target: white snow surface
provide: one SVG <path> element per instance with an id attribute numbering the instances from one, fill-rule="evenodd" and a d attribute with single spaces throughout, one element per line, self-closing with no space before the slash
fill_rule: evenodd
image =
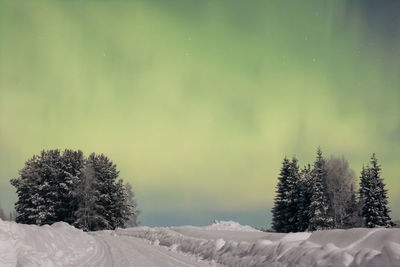
<path id="1" fill-rule="evenodd" d="M 167 266 L 165 267 L 211 266 L 210 262 L 204 262 L 193 256 L 180 254 L 163 247 L 151 245 L 144 240 L 129 236 L 119 236 L 113 231 L 103 231 L 88 233 L 82 231 L 62 222 L 56 223 L 50 226 L 47 225 L 39 227 L 34 225 L 25 225 L 0 220 L 0 267 L 13 266 L 28 266 L 30 267 L 41 266 L 51 267 L 56 266 L 89 266 L 98 267 L 121 266 Z"/>
<path id="2" fill-rule="evenodd" d="M 358 228 L 347 230 L 335 230 L 285 234 L 261 232 L 248 226 L 244 226 L 232 221 L 227 222 L 221 221 L 205 227 L 186 226 L 174 227 L 139 227 L 86 233 L 65 223 L 56 223 L 50 226 L 39 226 L 17 224 L 0 220 L 0 266 L 224 266 L 379 266 L 400 266 L 400 229 L 390 229 L 378 228 L 372 229 Z"/>
<path id="3" fill-rule="evenodd" d="M 231 231 L 250 232 L 258 232 L 258 230 L 246 225 L 242 225 L 237 222 L 233 221 L 221 221 L 215 220 L 213 224 L 212 225 L 203 227 L 203 229 L 208 230 L 216 230 Z"/>

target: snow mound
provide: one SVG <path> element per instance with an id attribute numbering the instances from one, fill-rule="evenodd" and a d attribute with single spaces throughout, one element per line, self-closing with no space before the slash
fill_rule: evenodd
<path id="1" fill-rule="evenodd" d="M 76 266 L 83 263 L 87 266 L 102 266 L 102 254 L 104 254 L 104 248 L 94 240 L 92 236 L 65 223 L 60 222 L 56 223 L 51 226 L 47 225 L 40 227 L 33 225 L 24 225 L 0 220 L 0 266 Z"/>
<path id="2" fill-rule="evenodd" d="M 226 231 L 234 231 L 253 232 L 257 232 L 258 230 L 246 225 L 242 225 L 237 222 L 231 221 L 221 221 L 215 220 L 213 224 L 212 225 L 203 227 L 203 228 L 207 230 Z"/>
<path id="3" fill-rule="evenodd" d="M 207 227 L 192 227 L 194 226 L 156 228 L 142 227 L 116 230 L 119 236 L 132 236 L 145 239 L 160 246 L 164 246 L 175 251 L 196 256 L 202 260 L 206 260 L 229 266 L 341 266 L 345 267 L 368 266 L 400 266 L 400 229 L 385 229 L 381 228 L 371 229 L 365 229 L 335 230 L 284 234 L 259 232 L 242 232 L 243 228 L 238 223 L 230 222 L 217 222 Z M 243 234 L 250 235 L 245 240 Z"/>

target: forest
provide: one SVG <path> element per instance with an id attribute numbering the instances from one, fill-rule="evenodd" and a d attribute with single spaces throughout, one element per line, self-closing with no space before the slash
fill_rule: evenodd
<path id="1" fill-rule="evenodd" d="M 300 170 L 298 164 L 298 159 L 294 156 L 290 161 L 286 156 L 283 160 L 274 201 L 272 227 L 274 231 L 283 233 L 335 229 L 344 229 L 358 227 L 390 227 L 395 226 L 389 215 L 390 211 L 388 203 L 387 191 L 381 175 L 381 168 L 374 153 L 369 164 L 363 166 L 361 173 L 359 190 L 355 190 L 356 176 L 349 166 L 347 160 L 343 157 L 332 157 L 325 159 L 320 148 L 318 148 L 316 159 L 313 166 L 309 164 Z"/>

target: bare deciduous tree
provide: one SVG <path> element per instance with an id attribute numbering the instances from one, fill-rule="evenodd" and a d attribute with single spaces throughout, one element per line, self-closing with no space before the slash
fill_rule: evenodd
<path id="1" fill-rule="evenodd" d="M 330 213 L 333 217 L 335 225 L 335 228 L 340 228 L 344 227 L 345 221 L 347 214 L 348 205 L 351 201 L 352 196 L 353 192 L 353 188 L 355 181 L 355 175 L 354 171 L 350 168 L 347 160 L 343 156 L 339 157 L 331 156 L 326 162 L 327 172 L 326 187 L 327 193 L 329 200 L 329 205 Z"/>

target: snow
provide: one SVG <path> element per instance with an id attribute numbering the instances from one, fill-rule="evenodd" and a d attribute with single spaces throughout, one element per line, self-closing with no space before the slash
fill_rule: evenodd
<path id="1" fill-rule="evenodd" d="M 371 229 L 359 228 L 347 230 L 335 230 L 285 234 L 261 232 L 248 226 L 244 226 L 232 221 L 217 221 L 209 226 L 200 227 L 190 226 L 168 227 L 139 227 L 86 233 L 65 223 L 58 223 L 48 226 L 23 225 L 0 220 L 0 266 L 220 266 L 224 265 L 231 266 L 344 266 L 348 267 L 361 266 L 400 266 L 400 229 L 375 228 Z"/>
<path id="2" fill-rule="evenodd" d="M 39 227 L 34 225 L 24 225 L 0 220 L 0 266 L 4 267 L 13 266 L 44 266 L 48 267 L 57 266 L 91 266 L 95 267 L 122 266 L 185 266 L 210 266 L 210 264 L 191 257 L 172 252 L 163 247 L 155 246 L 149 244 L 143 240 L 133 237 L 118 236 L 112 231 L 105 231 L 93 232 L 89 234 L 62 222 L 56 223 L 50 226 L 47 225 Z"/>
<path id="3" fill-rule="evenodd" d="M 250 232 L 258 232 L 258 230 L 246 225 L 241 225 L 237 222 L 231 221 L 221 221 L 215 220 L 213 224 L 209 226 L 204 227 L 204 229 L 209 230 L 216 230 L 231 231 Z"/>

